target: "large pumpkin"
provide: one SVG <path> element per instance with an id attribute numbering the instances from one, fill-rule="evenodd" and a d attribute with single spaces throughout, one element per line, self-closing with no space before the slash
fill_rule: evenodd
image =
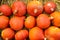
<path id="1" fill-rule="evenodd" d="M 26 11 L 26 6 L 24 2 L 19 1 L 15 1 L 12 5 L 12 10 L 14 15 L 18 16 L 22 16 L 25 15 Z"/>
<path id="2" fill-rule="evenodd" d="M 49 40 L 53 40 L 51 39 L 58 40 L 60 39 L 60 29 L 55 26 L 53 26 L 49 27 L 49 28 L 45 30 L 45 37 Z"/>
<path id="3" fill-rule="evenodd" d="M 45 29 L 49 27 L 50 25 L 50 21 L 49 17 L 45 14 L 40 14 L 37 18 L 37 26 L 43 29 Z"/>
<path id="4" fill-rule="evenodd" d="M 30 29 L 29 34 L 29 39 L 32 40 L 43 40 L 44 39 L 43 30 L 38 27 L 33 27 L 35 28 Z"/>
<path id="5" fill-rule="evenodd" d="M 41 2 L 37 1 L 30 1 L 27 5 L 27 10 L 28 14 L 33 16 L 37 16 L 42 13 L 43 9 L 43 6 Z"/>
<path id="6" fill-rule="evenodd" d="M 9 24 L 10 22 L 10 27 L 15 30 L 21 30 L 23 27 L 25 17 L 23 16 L 24 17 L 19 17 L 15 16 L 11 18 Z"/>
<path id="7" fill-rule="evenodd" d="M 60 12 L 57 12 L 57 11 L 51 14 L 52 19 L 53 17 L 52 24 L 55 26 L 60 27 Z"/>

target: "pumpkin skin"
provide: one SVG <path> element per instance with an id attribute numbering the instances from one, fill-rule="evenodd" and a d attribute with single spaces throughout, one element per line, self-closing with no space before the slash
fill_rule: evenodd
<path id="1" fill-rule="evenodd" d="M 55 26 L 53 26 L 49 27 L 49 28 L 45 30 L 45 37 L 50 40 L 53 39 L 51 40 L 55 39 L 53 40 L 59 40 L 60 38 L 60 29 Z"/>
<path id="2" fill-rule="evenodd" d="M 0 11 L 1 13 L 0 12 L 1 15 L 10 16 L 12 13 L 12 9 L 7 5 L 5 4 L 0 6 Z"/>
<path id="3" fill-rule="evenodd" d="M 45 14 L 40 14 L 37 18 L 37 26 L 43 29 L 45 29 L 49 27 L 50 25 L 50 21 L 49 17 Z"/>
<path id="4" fill-rule="evenodd" d="M 14 32 L 11 28 L 7 28 L 3 30 L 2 29 L 1 35 L 3 39 L 6 39 L 7 37 L 8 40 L 13 38 L 14 36 Z"/>
<path id="5" fill-rule="evenodd" d="M 36 21 L 34 17 L 32 16 L 28 16 L 25 21 L 25 27 L 29 29 L 34 27 L 35 25 L 35 21 Z"/>
<path id="6" fill-rule="evenodd" d="M 54 11 L 56 12 L 54 12 L 49 16 L 53 17 L 53 18 L 52 22 L 54 26 L 60 27 L 60 12 Z"/>
<path id="7" fill-rule="evenodd" d="M 43 7 L 42 3 L 41 3 L 38 1 L 32 1 L 28 3 L 27 6 L 27 10 L 28 14 L 33 16 L 37 16 L 42 13 L 43 9 Z"/>
<path id="8" fill-rule="evenodd" d="M 25 3 L 20 1 L 17 1 L 13 3 L 12 6 L 12 10 L 14 15 L 17 16 L 22 16 L 26 14 L 26 7 Z"/>
<path id="9" fill-rule="evenodd" d="M 3 29 L 7 27 L 9 23 L 9 18 L 5 16 L 0 16 L 0 29 Z"/>
<path id="10" fill-rule="evenodd" d="M 53 13 L 54 12 L 56 8 L 56 4 L 53 2 L 47 2 L 44 6 L 44 11 L 49 14 Z"/>
<path id="11" fill-rule="evenodd" d="M 9 23 L 11 28 L 13 28 L 11 29 L 18 31 L 16 30 L 21 30 L 23 28 L 25 16 L 19 17 L 15 16 L 10 19 L 10 23 Z"/>
<path id="12" fill-rule="evenodd" d="M 43 32 L 42 29 L 38 28 L 40 27 L 35 27 L 31 29 L 30 28 L 29 35 L 29 39 L 32 40 L 43 40 L 44 38 Z"/>
<path id="13" fill-rule="evenodd" d="M 22 30 L 18 31 L 15 35 L 15 39 L 18 40 L 26 40 L 26 39 L 28 36 L 28 31 L 26 30 Z"/>

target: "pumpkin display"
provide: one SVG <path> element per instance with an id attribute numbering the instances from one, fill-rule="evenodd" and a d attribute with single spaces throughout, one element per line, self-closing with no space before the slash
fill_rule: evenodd
<path id="1" fill-rule="evenodd" d="M 0 0 L 0 40 L 60 40 L 60 0 Z"/>

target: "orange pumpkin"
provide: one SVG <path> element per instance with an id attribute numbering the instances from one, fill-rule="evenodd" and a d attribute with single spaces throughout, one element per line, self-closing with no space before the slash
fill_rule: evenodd
<path id="1" fill-rule="evenodd" d="M 3 30 L 2 31 L 1 35 L 3 39 L 8 40 L 13 38 L 14 36 L 14 32 L 11 28 L 7 28 Z"/>
<path id="2" fill-rule="evenodd" d="M 38 28 L 40 27 L 35 27 L 31 29 L 30 28 L 29 35 L 29 39 L 32 40 L 43 40 L 44 38 L 43 32 L 42 29 Z"/>
<path id="3" fill-rule="evenodd" d="M 29 28 L 33 28 L 35 25 L 35 18 L 32 16 L 28 16 L 25 21 L 25 27 L 29 29 Z"/>
<path id="4" fill-rule="evenodd" d="M 50 40 L 52 39 L 59 40 L 60 38 L 60 29 L 54 26 L 53 26 L 49 27 L 49 28 L 45 30 L 45 37 Z"/>
<path id="5" fill-rule="evenodd" d="M 20 17 L 15 16 L 11 18 L 10 21 L 10 27 L 14 30 L 21 30 L 23 27 L 25 17 L 24 16 Z"/>
<path id="6" fill-rule="evenodd" d="M 27 10 L 28 14 L 33 16 L 37 16 L 42 13 L 43 9 L 43 7 L 42 3 L 39 3 L 41 2 L 34 0 L 36 1 L 30 1 L 27 5 Z"/>
<path id="7" fill-rule="evenodd" d="M 56 4 L 53 2 L 47 2 L 44 6 L 44 11 L 49 14 L 53 13 L 54 12 L 56 8 Z"/>
<path id="8" fill-rule="evenodd" d="M 0 12 L 1 15 L 10 16 L 12 14 L 12 10 L 11 9 L 8 5 L 4 4 L 0 6 L 0 10 L 1 14 Z"/>
<path id="9" fill-rule="evenodd" d="M 52 24 L 55 26 L 60 27 L 60 12 L 55 11 L 55 12 L 51 14 L 51 17 L 53 17 Z"/>
<path id="10" fill-rule="evenodd" d="M 7 27 L 9 23 L 9 18 L 5 16 L 0 16 L 0 29 L 3 29 Z"/>
<path id="11" fill-rule="evenodd" d="M 12 10 L 14 15 L 18 16 L 22 16 L 26 14 L 26 6 L 24 2 L 20 1 L 15 1 L 12 5 Z"/>
<path id="12" fill-rule="evenodd" d="M 50 21 L 49 17 L 45 14 L 40 14 L 37 18 L 37 26 L 43 29 L 45 29 L 49 27 L 50 25 Z"/>
<path id="13" fill-rule="evenodd" d="M 15 39 L 18 40 L 25 40 L 28 36 L 28 31 L 26 30 L 22 30 L 18 31 L 15 35 Z"/>

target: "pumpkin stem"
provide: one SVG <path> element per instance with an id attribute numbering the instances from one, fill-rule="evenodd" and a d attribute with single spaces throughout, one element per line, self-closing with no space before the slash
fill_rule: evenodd
<path id="1" fill-rule="evenodd" d="M 54 19 L 54 17 L 50 16 L 49 18 L 50 20 Z"/>
<path id="2" fill-rule="evenodd" d="M 44 40 L 47 40 L 47 38 L 44 38 Z"/>
<path id="3" fill-rule="evenodd" d="M 16 10 L 12 13 L 15 14 L 19 11 Z"/>
<path id="4" fill-rule="evenodd" d="M 54 8 L 49 9 L 53 12 L 54 10 Z"/>
<path id="5" fill-rule="evenodd" d="M 8 38 L 4 39 L 7 40 L 8 40 Z"/>
<path id="6" fill-rule="evenodd" d="M 34 9 L 34 10 L 35 15 L 38 11 L 37 9 Z"/>
<path id="7" fill-rule="evenodd" d="M 53 19 L 55 18 L 51 16 L 51 19 Z"/>
<path id="8" fill-rule="evenodd" d="M 0 15 L 3 15 L 3 13 L 0 13 Z"/>

